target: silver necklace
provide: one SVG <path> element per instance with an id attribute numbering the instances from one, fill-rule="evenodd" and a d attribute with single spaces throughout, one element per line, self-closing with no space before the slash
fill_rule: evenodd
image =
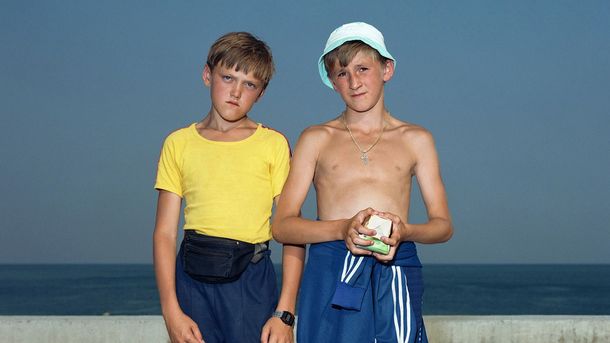
<path id="1" fill-rule="evenodd" d="M 382 124 L 381 132 L 375 141 L 371 146 L 366 149 L 363 150 L 354 137 L 347 123 L 345 115 L 345 112 L 343 112 L 342 115 L 343 122 L 349 134 L 351 139 L 361 154 L 360 158 L 364 165 L 367 165 L 369 160 L 368 156 L 368 152 L 380 141 L 381 137 L 384 133 L 385 123 Z"/>

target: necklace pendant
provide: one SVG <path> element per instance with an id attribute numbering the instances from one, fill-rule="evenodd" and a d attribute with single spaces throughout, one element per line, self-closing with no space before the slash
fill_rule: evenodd
<path id="1" fill-rule="evenodd" d="M 367 153 L 361 153 L 361 157 L 360 158 L 365 166 L 366 165 L 368 164 L 368 157 Z"/>

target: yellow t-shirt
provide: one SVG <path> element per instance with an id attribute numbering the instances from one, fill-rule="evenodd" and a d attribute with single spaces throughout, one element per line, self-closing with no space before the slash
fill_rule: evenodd
<path id="1" fill-rule="evenodd" d="M 260 243 L 271 239 L 270 220 L 274 197 L 280 194 L 289 171 L 290 151 L 286 138 L 278 132 L 258 124 L 257 128 L 252 135 L 241 141 L 229 142 L 212 141 L 201 136 L 193 123 L 188 127 L 173 132 L 165 140 L 159 161 L 155 188 L 172 192 L 183 198 L 186 204 L 184 212 L 185 222 L 184 229 L 193 229 L 205 235 L 229 238 L 254 243 Z"/>

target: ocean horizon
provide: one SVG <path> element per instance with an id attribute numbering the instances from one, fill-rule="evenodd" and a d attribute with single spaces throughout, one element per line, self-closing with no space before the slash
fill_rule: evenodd
<path id="1" fill-rule="evenodd" d="M 423 311 L 425 315 L 610 315 L 610 264 L 428 264 L 423 267 L 425 286 Z M 152 264 L 0 264 L 0 315 L 157 315 L 161 314 Z M 281 279 L 280 265 L 276 264 L 278 285 Z"/>

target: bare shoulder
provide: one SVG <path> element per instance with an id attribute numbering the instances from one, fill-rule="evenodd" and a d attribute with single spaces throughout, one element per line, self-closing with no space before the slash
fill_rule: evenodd
<path id="1" fill-rule="evenodd" d="M 432 135 L 430 131 L 423 127 L 415 124 L 404 121 L 399 120 L 393 117 L 388 120 L 389 126 L 389 131 L 393 132 L 402 140 L 409 145 L 413 145 L 417 146 L 434 144 L 434 140 Z"/>
<path id="2" fill-rule="evenodd" d="M 332 145 L 333 137 L 336 137 L 336 133 L 338 130 L 338 120 L 334 119 L 333 120 L 306 128 L 301 134 L 296 145 L 293 157 L 294 164 L 298 164 L 302 161 L 308 161 L 312 166 L 316 164 L 320 156 L 321 152 L 326 150 L 329 145 Z"/>
<path id="3" fill-rule="evenodd" d="M 310 143 L 323 144 L 327 142 L 334 136 L 337 132 L 341 128 L 340 123 L 336 118 L 327 122 L 307 127 L 301 134 L 299 141 Z"/>

